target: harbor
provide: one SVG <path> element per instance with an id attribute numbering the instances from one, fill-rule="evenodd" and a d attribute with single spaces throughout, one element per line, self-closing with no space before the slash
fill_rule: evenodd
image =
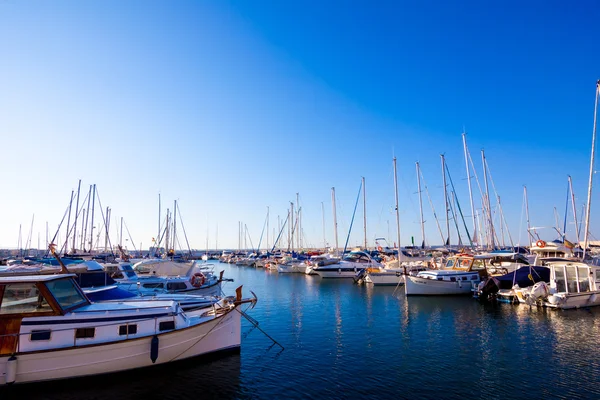
<path id="1" fill-rule="evenodd" d="M 240 353 L 202 362 L 194 362 L 175 368 L 151 369 L 110 377 L 109 385 L 100 377 L 27 387 L 12 386 L 14 396 L 53 399 L 99 398 L 132 399 L 151 395 L 163 398 L 196 398 L 199 391 L 208 398 L 231 399 L 266 399 L 283 395 L 287 398 L 415 398 L 433 399 L 442 397 L 447 399 L 476 398 L 487 399 L 530 398 L 592 399 L 600 397 L 598 375 L 591 373 L 600 367 L 595 353 L 600 341 L 599 308 L 565 311 L 509 304 L 482 304 L 469 297 L 407 297 L 393 287 L 358 286 L 350 280 L 324 280 L 314 275 L 286 274 L 227 264 L 217 264 L 237 283 L 242 282 L 256 293 L 260 301 L 250 314 L 260 322 L 260 326 L 282 345 L 282 349 L 246 322 L 242 322 L 242 344 Z M 572 384 L 586 375 L 585 386 Z M 224 290 L 228 290 L 235 285 L 229 282 Z"/>
<path id="2" fill-rule="evenodd" d="M 0 150 L 0 400 L 260 399 L 600 400 L 600 187 L 597 160 L 600 90 L 600 52 L 596 51 L 600 9 L 593 3 L 443 1 L 419 2 L 402 1 L 142 0 L 0 0 Z"/>

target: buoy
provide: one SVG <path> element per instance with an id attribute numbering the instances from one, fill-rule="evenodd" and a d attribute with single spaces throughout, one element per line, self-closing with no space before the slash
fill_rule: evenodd
<path id="1" fill-rule="evenodd" d="M 10 384 L 14 383 L 16 379 L 17 367 L 17 360 L 16 356 L 12 355 L 8 360 L 7 362 L 6 369 L 6 384 Z"/>
<path id="2" fill-rule="evenodd" d="M 152 363 L 155 363 L 158 357 L 159 343 L 159 339 L 157 335 L 154 335 L 152 339 L 151 340 L 151 349 L 150 356 Z"/>

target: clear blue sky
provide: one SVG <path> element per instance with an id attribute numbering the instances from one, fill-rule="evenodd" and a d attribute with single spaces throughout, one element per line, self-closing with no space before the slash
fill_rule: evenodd
<path id="1" fill-rule="evenodd" d="M 532 226 L 554 226 L 556 206 L 562 227 L 568 175 L 572 175 L 579 214 L 586 199 L 596 79 L 600 78 L 600 8 L 595 1 L 501 1 L 378 1 L 32 1 L 0 0 L 0 174 L 3 189 L 0 204 L 0 247 L 16 247 L 20 223 L 26 239 L 34 213 L 33 246 L 39 233 L 44 243 L 46 221 L 53 235 L 80 178 L 85 192 L 95 182 L 103 207 L 111 206 L 114 218 L 124 218 L 134 242 L 147 247 L 157 231 L 158 196 L 161 192 L 164 208 L 178 198 L 188 237 L 194 248 L 214 247 L 238 247 L 238 220 L 245 224 L 256 247 L 267 212 L 270 208 L 270 245 L 276 224 L 299 192 L 305 244 L 323 245 L 321 202 L 325 205 L 326 241 L 333 243 L 331 187 L 336 187 L 340 244 L 345 241 L 361 177 L 366 179 L 369 244 L 379 235 L 395 242 L 393 155 L 398 158 L 402 244 L 420 240 L 415 161 L 419 161 L 441 224 L 445 226 L 440 154 L 444 152 L 469 228 L 471 221 L 461 136 L 464 126 L 478 175 L 482 178 L 480 149 L 485 152 L 514 242 L 526 242 L 522 219 L 523 185 L 528 187 Z M 595 180 L 591 232 L 600 238 L 600 187 Z M 427 242 L 441 243 L 430 207 L 424 193 Z M 357 213 L 350 244 L 362 243 L 362 203 Z M 553 240 L 556 235 L 546 229 L 542 238 Z M 571 223 L 568 238 L 575 240 Z"/>

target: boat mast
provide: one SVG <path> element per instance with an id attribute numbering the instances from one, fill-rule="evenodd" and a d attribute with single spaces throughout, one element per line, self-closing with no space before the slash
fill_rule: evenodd
<path id="1" fill-rule="evenodd" d="M 300 226 L 300 211 L 299 198 L 299 194 L 297 191 L 296 195 L 296 199 L 297 211 L 296 210 L 297 216 L 296 220 L 297 238 L 297 246 L 296 246 L 299 250 L 301 247 L 301 236 L 300 231 L 301 233 Z"/>
<path id="2" fill-rule="evenodd" d="M 87 211 L 86 213 L 85 222 L 82 222 L 83 229 L 83 233 L 81 242 L 81 246 L 84 252 L 86 252 L 86 248 L 87 232 L 89 218 L 90 206 L 91 194 L 92 190 L 92 186 L 91 184 L 88 193 Z"/>
<path id="3" fill-rule="evenodd" d="M 447 235 L 445 245 L 449 245 L 450 243 L 450 233 L 449 212 L 449 208 L 447 192 L 446 175 L 445 161 L 445 157 L 444 154 L 441 154 L 441 160 L 443 179 L 444 199 L 445 203 L 446 225 L 447 230 L 446 228 Z"/>
<path id="4" fill-rule="evenodd" d="M 107 205 L 106 211 L 105 230 L 105 246 L 104 251 L 107 252 L 108 246 L 109 227 L 110 223 L 110 209 Z"/>
<path id="5" fill-rule="evenodd" d="M 466 166 L 467 180 L 469 192 L 470 203 L 473 219 L 473 238 L 477 239 L 477 225 L 475 217 L 475 211 L 473 197 L 472 192 L 471 177 L 468 158 L 468 150 L 466 140 L 466 132 L 463 132 L 462 136 L 463 140 L 464 153 Z"/>
<path id="6" fill-rule="evenodd" d="M 595 106 L 594 110 L 593 131 L 592 144 L 589 179 L 588 186 L 588 195 L 586 209 L 586 217 L 584 237 L 583 258 L 585 258 L 587 247 L 588 245 L 589 227 L 591 204 L 592 187 L 595 151 L 596 129 L 596 120 L 597 114 L 598 98 L 600 94 L 600 80 L 598 80 L 596 84 Z"/>
<path id="7" fill-rule="evenodd" d="M 269 210 L 269 206 L 267 206 L 267 218 L 266 239 L 266 247 L 268 253 L 269 245 Z"/>
<path id="8" fill-rule="evenodd" d="M 177 200 L 174 200 L 173 222 L 173 229 L 172 244 L 173 255 L 175 254 L 176 242 L 176 227 L 177 207 Z"/>
<path id="9" fill-rule="evenodd" d="M 66 254 L 67 253 L 68 239 L 69 238 L 70 222 L 72 206 L 72 203 L 74 195 L 74 191 L 72 190 L 70 203 L 69 206 L 69 212 L 66 229 L 66 238 L 64 246 L 64 250 Z"/>
<path id="10" fill-rule="evenodd" d="M 332 199 L 333 219 L 334 230 L 335 244 L 335 252 L 337 255 L 338 251 L 338 238 L 337 225 L 336 206 L 335 189 L 336 188 L 332 187 Z"/>
<path id="11" fill-rule="evenodd" d="M 158 247 L 160 246 L 161 232 L 161 196 L 159 192 L 158 197 L 158 209 L 158 231 L 157 236 L 155 241 L 155 245 L 156 249 L 155 248 L 155 253 L 158 253 Z"/>
<path id="12" fill-rule="evenodd" d="M 81 180 L 79 180 L 77 195 L 76 208 L 76 210 L 74 222 L 74 230 L 72 248 L 72 252 L 75 253 L 76 251 L 76 233 L 77 223 L 79 202 L 80 192 Z"/>
<path id="13" fill-rule="evenodd" d="M 484 181 L 486 193 L 485 194 L 486 199 L 485 200 L 487 208 L 489 227 L 489 246 L 492 251 L 495 247 L 495 243 L 493 223 L 492 216 L 490 200 L 489 195 L 489 188 L 487 176 L 487 166 L 485 156 L 483 148 L 481 151 L 482 157 L 482 163 L 484 170 Z"/>
<path id="14" fill-rule="evenodd" d="M 297 225 L 297 219 L 295 223 L 294 222 L 294 203 L 290 201 L 291 207 L 290 215 L 292 216 L 291 233 L 291 242 L 290 240 L 291 246 L 291 250 L 293 253 L 294 249 L 294 230 L 296 229 Z"/>
<path id="15" fill-rule="evenodd" d="M 400 262 L 400 246 L 401 248 L 400 239 L 400 225 L 398 201 L 398 193 L 397 174 L 396 161 L 396 157 L 393 158 L 394 175 L 395 197 L 395 210 L 396 214 L 397 236 L 397 257 L 399 264 Z"/>
<path id="16" fill-rule="evenodd" d="M 525 203 L 526 213 L 527 227 L 528 237 L 535 238 L 531 232 L 530 221 L 529 210 L 528 199 L 527 188 L 524 184 L 523 189 L 524 187 L 524 193 Z"/>
<path id="17" fill-rule="evenodd" d="M 364 227 L 364 249 L 367 250 L 367 224 L 366 203 L 366 192 L 365 179 L 366 178 L 362 177 L 363 198 L 363 207 Z"/>
<path id="18" fill-rule="evenodd" d="M 422 202 L 421 183 L 421 179 L 420 166 L 419 162 L 416 162 L 417 177 L 418 185 L 419 202 L 420 214 L 420 221 L 421 227 L 422 241 L 423 247 L 425 244 L 425 237 L 424 224 L 423 209 Z"/>
<path id="19" fill-rule="evenodd" d="M 120 230 L 120 245 L 122 248 L 122 244 L 123 228 L 123 217 L 121 217 Z"/>
<path id="20" fill-rule="evenodd" d="M 569 174 L 568 179 L 571 196 L 572 207 L 574 219 L 577 242 L 578 243 L 580 242 L 579 231 L 577 216 L 576 211 L 575 197 L 572 186 L 572 180 L 570 175 Z"/>
<path id="21" fill-rule="evenodd" d="M 96 184 L 93 184 L 92 195 L 92 207 L 91 211 L 92 215 L 91 217 L 90 236 L 90 246 L 89 250 L 91 254 L 94 245 L 94 239 L 93 241 L 94 235 L 94 220 L 95 206 L 96 188 Z"/>

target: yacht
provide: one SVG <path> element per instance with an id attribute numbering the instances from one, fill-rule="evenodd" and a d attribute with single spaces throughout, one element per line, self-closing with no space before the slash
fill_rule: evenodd
<path id="1" fill-rule="evenodd" d="M 363 251 L 353 251 L 344 256 L 339 262 L 325 265 L 323 265 L 318 261 L 316 266 L 312 267 L 312 272 L 317 274 L 322 278 L 355 278 L 357 273 L 367 268 L 377 268 L 381 267 L 381 264 L 373 259 L 369 254 Z"/>
<path id="2" fill-rule="evenodd" d="M 92 303 L 77 284 L 73 274 L 14 276 L 0 277 L 0 384 L 24 383 L 103 374 L 162 364 L 225 350 L 239 349 L 241 341 L 241 313 L 234 310 L 243 303 L 255 303 L 256 299 L 241 299 L 241 286 L 237 292 L 237 297 L 227 297 L 218 302 L 190 313 L 184 312 L 178 303 L 173 301 L 144 301 Z"/>

